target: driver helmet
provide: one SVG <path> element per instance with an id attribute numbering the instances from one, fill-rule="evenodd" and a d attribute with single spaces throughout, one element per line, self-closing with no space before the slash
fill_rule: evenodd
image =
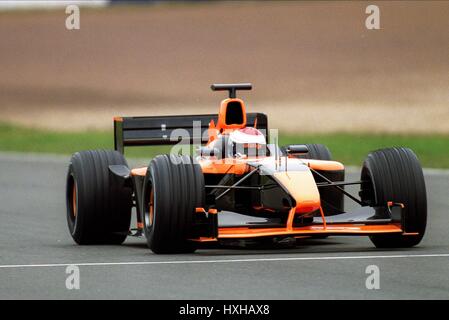
<path id="1" fill-rule="evenodd" d="M 232 144 L 234 154 L 240 154 L 250 156 L 256 156 L 265 154 L 266 146 L 266 139 L 262 132 L 256 128 L 250 127 L 247 127 L 233 131 L 229 135 L 229 144 Z"/>

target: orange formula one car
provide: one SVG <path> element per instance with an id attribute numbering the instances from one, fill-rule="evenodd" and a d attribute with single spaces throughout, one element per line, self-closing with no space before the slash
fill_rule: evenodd
<path id="1" fill-rule="evenodd" d="M 220 242 L 230 239 L 269 239 L 273 241 L 290 241 L 298 238 L 323 237 L 331 235 L 350 235 L 369 236 L 376 247 L 410 247 L 418 244 L 424 235 L 427 217 L 426 189 L 421 166 L 411 149 L 395 147 L 371 152 L 363 163 L 359 181 L 346 181 L 344 164 L 331 160 L 331 154 L 325 146 L 316 144 L 302 144 L 279 147 L 272 131 L 268 131 L 267 116 L 260 113 L 246 113 L 244 102 L 236 97 L 236 90 L 251 90 L 251 84 L 213 84 L 211 89 L 229 91 L 229 98 L 222 101 L 218 115 L 157 116 L 147 117 L 122 117 L 114 119 L 115 151 L 98 150 L 77 152 L 71 157 L 67 178 L 66 194 L 68 227 L 75 242 L 79 244 L 120 244 L 129 236 L 145 236 L 149 247 L 154 253 L 170 253 L 193 252 L 200 242 Z M 123 155 L 125 146 L 176 145 L 177 152 L 153 158 L 147 167 L 130 169 Z M 344 196 L 361 205 L 357 210 L 346 212 L 344 206 Z M 193 146 L 197 145 L 195 156 L 179 155 L 179 151 Z M 360 185 L 357 197 L 344 189 L 348 185 Z M 133 206 L 136 213 L 137 228 L 130 229 Z"/>

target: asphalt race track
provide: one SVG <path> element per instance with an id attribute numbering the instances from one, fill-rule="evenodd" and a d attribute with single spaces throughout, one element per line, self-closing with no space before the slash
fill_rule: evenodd
<path id="1" fill-rule="evenodd" d="M 133 298 L 154 299 L 301 299 L 308 298 L 343 299 L 347 298 L 360 299 L 436 299 L 449 298 L 449 215 L 447 211 L 449 190 L 449 173 L 442 171 L 426 171 L 429 208 L 429 222 L 426 236 L 419 247 L 405 250 L 376 250 L 367 237 L 335 237 L 319 240 L 305 240 L 293 248 L 207 248 L 199 250 L 194 254 L 165 256 L 152 254 L 147 248 L 144 239 L 129 238 L 122 246 L 76 246 L 68 233 L 66 225 L 64 192 L 67 157 L 32 156 L 0 153 L 0 299 L 97 299 Z M 70 264 L 78 264 L 80 269 L 80 290 L 70 290 L 66 288 L 66 267 Z M 380 290 L 368 290 L 365 285 L 368 276 L 365 272 L 368 265 L 377 265 L 380 270 Z M 356 178 L 357 174 L 351 173 L 348 178 Z"/>

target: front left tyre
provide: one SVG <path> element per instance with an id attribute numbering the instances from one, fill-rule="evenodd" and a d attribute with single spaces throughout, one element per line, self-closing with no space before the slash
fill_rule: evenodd
<path id="1" fill-rule="evenodd" d="M 132 204 L 132 189 L 123 185 L 109 170 L 110 165 L 128 165 L 122 154 L 116 151 L 104 150 L 90 150 L 74 153 L 71 158 L 68 170 L 66 188 L 67 221 L 70 233 L 75 242 L 81 245 L 98 244 L 121 244 L 126 239 L 130 227 Z"/>
<path id="2" fill-rule="evenodd" d="M 427 202 L 425 181 L 422 169 L 419 160 L 412 150 L 407 148 L 387 148 L 371 152 L 367 157 L 363 164 L 361 175 L 362 184 L 360 194 L 362 201 L 368 205 L 375 208 L 384 208 L 389 201 L 403 204 L 404 206 L 402 219 L 407 230 L 408 235 L 398 234 L 383 234 L 369 236 L 374 245 L 379 248 L 405 248 L 414 246 L 420 243 L 425 233 L 427 221 Z"/>

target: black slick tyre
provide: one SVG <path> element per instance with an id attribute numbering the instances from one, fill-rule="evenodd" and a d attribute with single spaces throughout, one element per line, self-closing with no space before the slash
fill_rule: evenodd
<path id="1" fill-rule="evenodd" d="M 423 237 L 425 232 L 427 220 L 427 202 L 425 182 L 421 166 L 416 156 L 413 151 L 407 148 L 388 148 L 371 152 L 367 157 L 363 164 L 361 175 L 361 180 L 366 182 L 362 184 L 360 194 L 363 202 L 373 207 L 384 207 L 388 201 L 401 203 L 405 206 L 403 214 L 405 221 L 404 223 L 408 233 L 419 233 L 416 235 L 404 235 L 400 234 L 382 235 L 377 235 L 369 236 L 374 245 L 379 248 L 398 248 L 411 247 L 419 244 Z"/>
<path id="2" fill-rule="evenodd" d="M 102 150 L 92 150 L 74 153 L 71 158 L 68 170 L 66 186 L 66 202 L 68 227 L 71 235 L 75 242 L 81 245 L 96 244 L 121 244 L 126 238 L 129 231 L 132 206 L 132 189 L 122 185 L 109 171 L 109 165 L 128 165 L 123 155 L 116 151 Z"/>
<path id="3" fill-rule="evenodd" d="M 191 240 L 195 210 L 204 207 L 205 197 L 204 177 L 200 165 L 193 163 L 192 157 L 172 155 L 161 155 L 156 157 L 150 162 L 144 182 L 143 189 L 143 207 L 141 211 L 143 213 L 144 231 L 149 248 L 155 253 L 161 254 L 170 253 L 190 253 L 196 250 L 195 242 Z"/>

